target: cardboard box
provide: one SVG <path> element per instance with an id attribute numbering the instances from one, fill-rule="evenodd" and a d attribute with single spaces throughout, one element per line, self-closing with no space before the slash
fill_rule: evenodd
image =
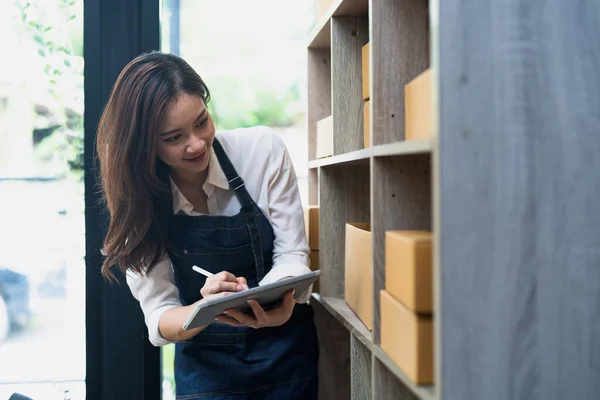
<path id="1" fill-rule="evenodd" d="M 333 2 L 333 0 L 317 0 L 317 21 L 321 22 L 327 13 L 328 8 L 329 9 Z"/>
<path id="2" fill-rule="evenodd" d="M 431 69 L 426 70 L 405 86 L 405 140 L 409 140 L 429 138 L 433 135 L 433 120 L 431 91 L 432 85 L 431 81 L 432 77 Z"/>
<path id="3" fill-rule="evenodd" d="M 319 252 L 317 251 L 311 251 L 310 254 L 310 269 L 314 271 L 319 269 Z M 312 292 L 315 293 L 320 293 L 319 280 L 318 278 L 314 283 L 313 285 Z"/>
<path id="4" fill-rule="evenodd" d="M 317 127 L 316 154 L 316 158 L 321 158 L 328 157 L 333 155 L 333 119 L 331 115 L 317 122 Z"/>
<path id="5" fill-rule="evenodd" d="M 433 384 L 434 362 L 433 320 L 431 316 L 421 316 L 411 311 L 383 289 L 380 293 L 381 327 L 381 348 L 415 384 L 422 385 Z"/>
<path id="6" fill-rule="evenodd" d="M 369 50 L 370 52 L 370 46 L 368 42 L 362 49 L 362 97 L 364 101 L 370 99 L 370 55 Z"/>
<path id="7" fill-rule="evenodd" d="M 370 133 L 370 102 L 368 99 L 364 104 L 364 148 L 367 148 L 371 146 Z"/>
<path id="8" fill-rule="evenodd" d="M 303 208 L 304 214 L 305 230 L 306 230 L 309 247 L 312 250 L 319 250 L 319 206 L 309 206 Z"/>
<path id="9" fill-rule="evenodd" d="M 433 307 L 432 237 L 432 232 L 422 231 L 386 231 L 385 236 L 385 290 L 410 309 L 420 313 L 433 313 Z"/>
<path id="10" fill-rule="evenodd" d="M 349 306 L 361 320 L 370 331 L 372 329 L 373 317 L 373 294 L 372 259 L 372 250 L 370 224 L 366 223 L 346 223 L 345 252 L 345 300 Z"/>

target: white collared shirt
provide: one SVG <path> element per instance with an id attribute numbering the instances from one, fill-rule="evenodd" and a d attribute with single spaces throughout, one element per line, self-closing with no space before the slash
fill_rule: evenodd
<path id="1" fill-rule="evenodd" d="M 244 182 L 249 194 L 271 223 L 274 231 L 273 267 L 258 284 L 261 285 L 274 282 L 288 276 L 296 276 L 310 271 L 309 248 L 306 236 L 302 206 L 295 173 L 292 162 L 284 143 L 270 128 L 261 126 L 217 133 L 216 137 L 222 145 L 231 162 Z M 133 295 L 139 302 L 144 315 L 149 334 L 149 340 L 155 347 L 170 343 L 160 335 L 158 327 L 161 315 L 168 309 L 181 306 L 178 290 L 174 283 L 174 274 L 170 258 L 167 254 L 149 274 L 138 275 L 128 270 L 127 282 Z M 228 181 L 212 148 L 208 173 L 203 189 L 207 196 L 207 204 L 210 215 L 222 215 L 233 216 L 240 211 L 241 205 L 235 193 L 229 188 Z M 174 213 L 185 215 L 201 215 L 193 210 L 193 206 L 183 195 L 171 179 Z M 299 296 L 298 302 L 308 302 L 312 288 Z"/>

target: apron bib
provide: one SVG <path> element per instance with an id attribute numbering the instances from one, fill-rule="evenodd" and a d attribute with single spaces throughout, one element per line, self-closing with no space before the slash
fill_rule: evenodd
<path id="1" fill-rule="evenodd" d="M 311 308 L 307 305 L 297 304 L 289 321 L 280 327 L 255 329 L 247 327 L 236 327 L 214 322 L 190 340 L 176 343 L 175 358 L 175 375 L 177 399 L 187 400 L 200 399 L 317 399 L 318 342 Z M 170 252 L 174 270 L 175 281 L 182 305 L 189 305 L 201 299 L 200 290 L 207 279 L 191 269 L 194 264 L 215 274 L 224 270 L 247 279 L 249 287 L 254 287 L 271 269 L 272 263 L 274 232 L 267 218 L 253 200 L 216 137 L 212 145 L 230 186 L 242 204 L 239 213 L 233 216 L 173 216 L 170 238 L 177 254 Z"/>

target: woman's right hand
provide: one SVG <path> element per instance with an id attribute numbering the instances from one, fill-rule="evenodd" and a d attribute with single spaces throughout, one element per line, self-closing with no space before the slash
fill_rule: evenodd
<path id="1" fill-rule="evenodd" d="M 247 280 L 243 277 L 238 277 L 226 271 L 222 271 L 207 278 L 205 283 L 199 292 L 203 295 L 203 300 L 207 300 L 211 298 L 223 296 L 233 293 L 248 289 Z"/>

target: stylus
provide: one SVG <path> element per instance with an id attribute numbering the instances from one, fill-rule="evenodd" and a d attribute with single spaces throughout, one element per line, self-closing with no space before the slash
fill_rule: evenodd
<path id="1" fill-rule="evenodd" d="M 195 265 L 191 267 L 193 268 L 192 269 L 197 272 L 207 277 L 213 276 L 214 274 L 210 272 Z"/>

